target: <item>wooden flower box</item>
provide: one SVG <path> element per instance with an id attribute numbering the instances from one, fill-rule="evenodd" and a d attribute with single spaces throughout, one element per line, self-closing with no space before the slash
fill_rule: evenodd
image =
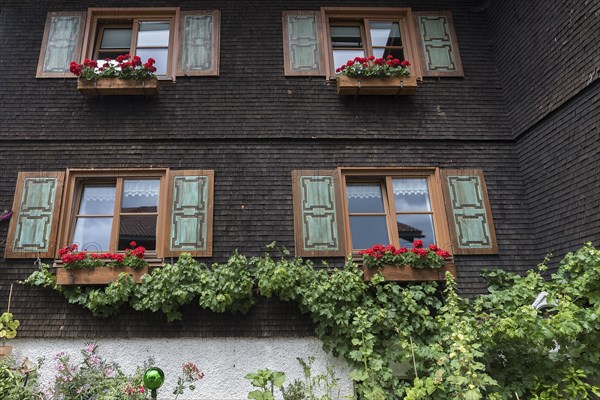
<path id="1" fill-rule="evenodd" d="M 144 80 L 127 80 L 116 78 L 100 78 L 102 79 L 88 81 L 86 80 L 78 79 L 77 84 L 77 88 L 82 94 L 91 96 L 116 95 L 159 95 L 159 83 L 156 77 Z"/>
<path id="2" fill-rule="evenodd" d="M 416 93 L 417 83 L 416 77 L 411 76 L 399 77 L 391 77 L 383 79 L 377 78 L 353 78 L 343 75 L 337 76 L 337 91 L 338 95 L 408 95 Z"/>
<path id="3" fill-rule="evenodd" d="M 141 279 L 143 275 L 149 272 L 149 268 L 145 267 L 136 269 L 130 268 L 120 268 L 100 267 L 94 268 L 66 269 L 59 266 L 56 270 L 56 281 L 57 285 L 100 285 L 109 283 L 117 280 L 120 273 L 126 273 L 131 275 L 136 283 L 141 283 Z"/>
<path id="4" fill-rule="evenodd" d="M 388 281 L 441 281 L 445 280 L 445 273 L 449 272 L 456 278 L 456 272 L 455 265 L 451 262 L 447 262 L 446 265 L 439 268 L 415 268 L 408 266 L 385 266 L 381 268 L 370 268 L 363 266 L 362 268 L 364 272 L 363 277 L 365 281 L 370 281 L 374 275 L 380 271 L 387 282 Z"/>

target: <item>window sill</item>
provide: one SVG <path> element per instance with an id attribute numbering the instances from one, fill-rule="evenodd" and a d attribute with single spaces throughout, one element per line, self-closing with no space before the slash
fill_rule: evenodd
<path id="1" fill-rule="evenodd" d="M 89 81 L 78 79 L 77 84 L 78 91 L 84 95 L 91 96 L 120 95 L 159 95 L 160 84 L 157 78 L 152 78 L 145 80 L 127 80 L 116 78 L 102 78 L 94 81 Z"/>
<path id="2" fill-rule="evenodd" d="M 377 78 L 354 78 L 341 75 L 337 77 L 337 95 L 344 95 L 410 95 L 416 93 L 417 84 L 417 80 L 415 76 L 397 77 L 391 77 L 383 79 Z"/>
<path id="3" fill-rule="evenodd" d="M 440 268 L 415 268 L 408 266 L 385 266 L 381 268 L 368 268 L 364 266 L 361 266 L 364 272 L 363 279 L 369 282 L 376 273 L 381 272 L 386 282 L 387 281 L 404 281 L 408 282 L 431 281 L 441 281 L 445 280 L 445 273 L 449 272 L 456 278 L 456 269 L 453 261 L 447 261 L 445 265 Z"/>
<path id="4" fill-rule="evenodd" d="M 132 276 L 135 283 L 141 283 L 142 276 L 152 271 L 154 268 L 161 267 L 163 262 L 162 259 L 154 257 L 150 258 L 145 258 L 149 265 L 145 267 L 135 269 L 130 267 L 122 268 L 112 268 L 104 267 L 76 269 L 64 269 L 62 260 L 55 260 L 53 267 L 56 268 L 56 284 L 65 286 L 72 285 L 104 285 L 116 281 L 120 273 L 126 273 Z"/>

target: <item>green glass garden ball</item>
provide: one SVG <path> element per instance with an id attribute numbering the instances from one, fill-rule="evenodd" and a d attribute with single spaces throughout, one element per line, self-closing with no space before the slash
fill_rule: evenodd
<path id="1" fill-rule="evenodd" d="M 164 382 L 164 373 L 161 369 L 156 367 L 152 367 L 147 370 L 144 375 L 143 379 L 144 383 L 144 387 L 150 390 L 155 390 L 161 387 Z"/>

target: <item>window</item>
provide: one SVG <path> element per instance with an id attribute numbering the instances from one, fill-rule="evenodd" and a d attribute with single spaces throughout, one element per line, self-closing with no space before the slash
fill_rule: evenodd
<path id="1" fill-rule="evenodd" d="M 86 58 L 102 61 L 108 58 L 113 59 L 122 54 L 139 55 L 144 62 L 151 57 L 156 60 L 157 75 L 159 79 L 173 79 L 177 76 L 204 75 L 214 76 L 219 74 L 219 46 L 220 14 L 218 10 L 206 11 L 190 11 L 180 12 L 178 7 L 170 8 L 90 8 L 87 13 L 49 13 L 47 19 L 38 65 L 37 77 L 74 77 L 69 71 L 69 62 Z"/>
<path id="2" fill-rule="evenodd" d="M 323 8 L 322 13 L 327 24 L 326 32 L 328 51 L 328 71 L 330 78 L 335 76 L 335 69 L 343 65 L 349 60 L 359 57 L 366 57 L 373 56 L 377 58 L 385 58 L 390 55 L 401 60 L 409 60 L 413 65 L 418 66 L 417 53 L 412 50 L 416 48 L 413 42 L 413 22 L 410 16 L 410 9 L 373 9 L 351 8 L 346 9 L 338 8 Z M 413 67 L 413 71 L 419 71 L 417 67 Z"/>
<path id="3" fill-rule="evenodd" d="M 65 220 L 61 225 L 64 229 L 60 236 L 62 245 L 74 243 L 81 249 L 93 251 L 122 251 L 129 246 L 130 241 L 134 241 L 152 251 L 159 249 L 162 243 L 162 233 L 158 228 L 163 225 L 159 218 L 159 205 L 165 202 L 162 198 L 166 195 L 165 170 L 147 171 L 113 172 L 93 173 L 89 171 L 77 171 L 70 174 L 67 184 L 67 194 L 65 205 Z"/>
<path id="4" fill-rule="evenodd" d="M 362 168 L 343 168 L 336 169 L 304 170 L 292 170 L 292 191 L 294 214 L 295 251 L 297 256 L 316 257 L 332 256 L 343 257 L 353 252 L 378 244 L 408 245 L 415 239 L 420 239 L 429 244 L 433 243 L 456 254 L 498 254 L 498 247 L 485 178 L 482 169 L 448 169 L 442 170 L 432 167 L 410 168 L 403 167 L 380 169 L 366 167 Z"/>
<path id="5" fill-rule="evenodd" d="M 100 251 L 107 251 L 124 250 L 132 240 L 150 250 L 157 250 L 157 233 L 158 211 L 161 177 L 139 179 L 134 177 L 128 177 L 109 181 L 82 179 L 77 185 L 77 195 L 69 242 L 78 244 L 80 249 L 86 249 Z"/>
<path id="6" fill-rule="evenodd" d="M 11 221 L 5 254 L 6 258 L 56 257 L 58 249 L 75 242 L 80 249 L 96 252 L 108 251 L 112 252 L 123 251 L 132 240 L 160 257 L 177 257 L 183 250 L 199 257 L 212 255 L 212 219 L 214 182 L 214 172 L 209 170 L 180 170 L 158 169 L 132 170 L 77 170 L 58 172 L 19 173 L 13 208 L 15 212 Z"/>
<path id="7" fill-rule="evenodd" d="M 173 77 L 176 66 L 175 59 L 174 36 L 176 21 L 179 12 L 178 8 L 136 9 L 97 9 L 91 8 L 88 12 L 89 23 L 84 41 L 84 57 L 97 60 L 114 59 L 118 56 L 124 54 L 139 55 L 144 62 L 151 57 L 156 60 L 156 73 L 159 78 Z"/>
<path id="8" fill-rule="evenodd" d="M 404 247 L 410 246 L 414 240 L 419 239 L 426 245 L 432 244 L 447 245 L 447 231 L 445 227 L 445 214 L 440 189 L 435 170 L 411 171 L 404 170 L 392 171 L 383 171 L 382 175 L 369 171 L 347 170 L 343 177 L 346 206 L 348 242 L 354 252 L 371 247 L 375 244 L 391 244 Z"/>

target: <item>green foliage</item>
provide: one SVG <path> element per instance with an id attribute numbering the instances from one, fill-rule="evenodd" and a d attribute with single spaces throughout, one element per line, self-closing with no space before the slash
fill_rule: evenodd
<path id="1" fill-rule="evenodd" d="M 7 400 L 42 400 L 43 396 L 39 389 L 37 381 L 37 370 L 42 362 L 40 360 L 33 370 L 27 370 L 25 367 L 16 365 L 14 358 L 8 357 L 0 360 L 0 399 Z"/>
<path id="2" fill-rule="evenodd" d="M 51 390 L 53 398 L 60 399 L 86 399 L 109 400 L 148 400 L 148 393 L 142 388 L 142 376 L 144 368 L 138 368 L 134 376 L 128 376 L 124 374 L 116 363 L 107 361 L 98 354 L 98 346 L 94 343 L 89 343 L 80 351 L 83 359 L 80 363 L 73 363 L 68 355 L 60 352 L 56 357 L 56 374 L 54 384 Z"/>
<path id="3" fill-rule="evenodd" d="M 250 383 L 259 389 L 251 391 L 248 395 L 248 399 L 257 400 L 274 400 L 274 388 L 282 389 L 285 379 L 285 373 L 278 371 L 274 371 L 267 369 L 263 369 L 253 373 L 249 373 L 244 377 L 252 382 Z"/>
<path id="4" fill-rule="evenodd" d="M 296 302 L 302 311 L 310 313 L 325 350 L 349 361 L 358 396 L 365 399 L 499 400 L 504 399 L 586 399 L 600 390 L 589 381 L 600 374 L 600 253 L 589 244 L 578 251 L 566 256 L 551 279 L 543 279 L 547 269 L 544 264 L 522 276 L 502 271 L 486 272 L 489 294 L 465 300 L 458 295 L 452 277 L 448 274 L 445 291 L 441 291 L 437 282 L 401 284 L 385 282 L 379 274 L 369 282 L 363 282 L 361 270 L 349 259 L 344 269 L 314 268 L 312 262 L 296 258 L 290 259 L 286 250 L 278 260 L 267 254 L 249 259 L 236 253 L 225 263 L 207 267 L 185 254 L 175 263 L 153 271 L 136 286 L 128 275 L 103 288 L 58 287 L 47 267 L 35 272 L 25 282 L 29 284 L 59 290 L 71 303 L 80 304 L 99 316 L 114 314 L 126 302 L 137 310 L 162 311 L 169 321 L 181 318 L 180 307 L 197 299 L 200 307 L 217 312 L 246 312 L 254 302 L 254 287 L 260 295 Z M 540 292 L 546 292 L 549 308 L 537 312 L 531 305 Z M 409 360 L 411 367 L 408 373 L 399 374 L 396 366 Z M 250 398 L 269 398 L 273 391 L 264 390 Z M 303 386 L 294 382 L 294 391 L 299 395 Z"/>
<path id="5" fill-rule="evenodd" d="M 307 361 L 301 358 L 297 358 L 303 370 L 304 381 L 296 380 L 285 388 L 281 388 L 284 400 L 337 400 L 341 398 L 339 384 L 339 380 L 336 376 L 332 366 L 328 365 L 326 368 L 326 373 L 321 373 L 313 376 L 312 371 L 312 367 L 315 360 L 315 356 L 310 356 Z"/>
<path id="6" fill-rule="evenodd" d="M 17 320 L 14 320 L 12 313 L 8 312 L 4 312 L 0 317 L 0 339 L 3 343 L 7 339 L 12 339 L 16 337 L 17 333 L 17 329 L 21 323 Z"/>

